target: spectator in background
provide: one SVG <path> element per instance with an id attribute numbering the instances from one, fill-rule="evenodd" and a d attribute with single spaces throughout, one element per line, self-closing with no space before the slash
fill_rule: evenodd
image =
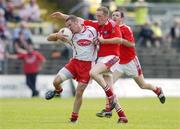
<path id="1" fill-rule="evenodd" d="M 6 22 L 4 15 L 4 10 L 2 9 L 0 9 L 0 38 L 5 39 L 7 39 L 11 37 L 11 35 L 7 27 Z"/>
<path id="2" fill-rule="evenodd" d="M 10 1 L 15 9 L 19 9 L 23 3 L 23 1 L 21 0 L 9 0 L 9 3 Z"/>
<path id="3" fill-rule="evenodd" d="M 153 32 L 151 28 L 150 27 L 150 23 L 146 22 L 142 27 L 140 31 L 139 36 L 138 44 L 142 46 L 144 46 L 150 48 L 151 46 L 152 41 L 153 43 Z"/>
<path id="4" fill-rule="evenodd" d="M 23 3 L 19 8 L 18 15 L 22 22 L 23 21 L 29 21 L 29 14 L 30 16 L 29 12 L 26 7 L 25 3 Z"/>
<path id="5" fill-rule="evenodd" d="M 162 41 L 162 36 L 163 38 L 162 33 L 162 31 L 160 25 L 160 23 L 156 21 L 157 22 L 154 22 L 152 26 L 151 27 L 151 28 L 153 32 L 153 43 L 157 49 L 158 48 L 159 48 Z"/>
<path id="6" fill-rule="evenodd" d="M 26 39 L 22 31 L 20 31 L 19 34 L 18 38 L 15 39 L 13 43 L 14 45 L 15 54 L 16 53 L 27 53 L 27 48 L 29 43 L 30 45 L 32 43 L 30 39 Z"/>
<path id="7" fill-rule="evenodd" d="M 175 40 L 180 38 L 180 19 L 175 19 L 174 22 L 173 26 L 170 28 L 170 36 L 173 41 L 175 38 Z"/>
<path id="8" fill-rule="evenodd" d="M 14 29 L 13 38 L 14 40 L 18 38 L 19 36 L 19 32 L 21 31 L 24 35 L 26 40 L 31 40 L 31 36 L 32 34 L 30 30 L 27 25 L 27 22 L 25 21 L 21 21 L 19 25 L 20 26 Z"/>
<path id="9" fill-rule="evenodd" d="M 5 1 L 4 0 L 0 0 L 0 9 L 6 10 L 5 9 Z"/>
<path id="10" fill-rule="evenodd" d="M 19 59 L 23 60 L 24 74 L 25 72 L 26 78 L 26 82 L 27 86 L 31 89 L 32 93 L 32 97 L 37 96 L 39 95 L 39 91 L 37 91 L 36 86 L 36 79 L 39 72 L 42 68 L 42 67 L 45 62 L 45 58 L 42 54 L 37 51 L 36 52 L 33 48 L 33 45 L 32 44 L 28 44 L 27 49 L 27 53 L 21 53 L 12 55 L 8 54 L 7 55 L 6 54 L 7 58 L 12 59 Z"/>
<path id="11" fill-rule="evenodd" d="M 40 21 L 40 12 L 39 7 L 36 1 L 37 0 L 30 0 L 30 1 L 26 8 L 28 10 L 26 11 L 30 13 L 29 14 L 28 17 L 29 15 L 28 20 L 31 21 Z"/>
<path id="12" fill-rule="evenodd" d="M 19 18 L 15 16 L 14 11 L 15 13 L 14 8 L 14 7 L 12 3 L 10 2 L 6 2 L 5 11 L 5 17 L 7 21 L 18 21 L 19 19 Z"/>
<path id="13" fill-rule="evenodd" d="M 146 0 L 138 0 L 135 4 L 135 20 L 136 24 L 142 26 L 140 25 L 144 25 L 148 20 L 149 22 L 148 15 L 148 3 L 144 1 Z"/>
<path id="14" fill-rule="evenodd" d="M 4 73 L 4 69 L 5 55 L 5 42 L 3 40 L 2 41 L 0 37 L 0 74 Z"/>

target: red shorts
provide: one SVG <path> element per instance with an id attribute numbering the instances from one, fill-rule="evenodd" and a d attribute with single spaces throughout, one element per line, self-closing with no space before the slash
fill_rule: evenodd
<path id="1" fill-rule="evenodd" d="M 76 59 L 71 59 L 68 64 L 65 65 L 65 66 L 71 73 L 74 77 L 74 79 L 75 79 L 79 82 L 83 83 L 88 84 L 88 83 L 90 79 L 90 77 L 89 73 L 91 69 L 92 65 L 92 61 L 83 61 Z"/>

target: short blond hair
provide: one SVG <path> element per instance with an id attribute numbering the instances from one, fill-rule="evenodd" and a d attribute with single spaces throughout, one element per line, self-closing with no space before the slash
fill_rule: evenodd
<path id="1" fill-rule="evenodd" d="M 102 11 L 104 15 L 109 16 L 109 9 L 106 7 L 102 6 L 98 8 L 97 11 Z"/>

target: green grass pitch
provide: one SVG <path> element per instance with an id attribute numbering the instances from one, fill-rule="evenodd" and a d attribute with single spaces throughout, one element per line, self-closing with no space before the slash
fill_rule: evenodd
<path id="1" fill-rule="evenodd" d="M 180 129 L 180 98 L 167 98 L 166 104 L 161 104 L 157 98 L 121 98 L 119 102 L 120 102 L 124 109 L 129 120 L 129 124 L 116 124 L 118 118 L 116 113 L 117 112 L 113 111 L 113 118 L 98 118 L 94 114 L 104 107 L 105 99 L 89 99 L 85 98 L 80 111 L 79 120 L 77 124 L 68 123 L 72 109 L 73 102 L 74 98 L 56 98 L 48 101 L 42 98 L 33 98 L 31 99 L 0 99 L 0 129 Z"/>

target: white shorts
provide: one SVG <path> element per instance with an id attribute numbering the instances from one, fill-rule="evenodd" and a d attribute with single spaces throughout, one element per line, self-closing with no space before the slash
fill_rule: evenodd
<path id="1" fill-rule="evenodd" d="M 100 57 L 98 58 L 97 63 L 103 63 L 109 68 L 110 68 L 117 63 L 118 63 L 119 59 L 119 57 L 115 55 L 108 55 L 110 56 Z"/>
<path id="2" fill-rule="evenodd" d="M 119 57 L 115 55 L 108 55 L 110 56 L 100 57 L 98 58 L 97 63 L 102 63 L 106 65 L 108 69 L 111 69 L 111 67 L 117 64 L 118 64 L 119 60 Z M 110 76 L 111 75 L 111 71 L 110 71 L 106 73 L 103 73 L 103 75 L 107 75 Z"/>
<path id="3" fill-rule="evenodd" d="M 126 64 L 119 64 L 119 63 L 113 66 L 113 68 L 112 66 L 110 70 L 113 72 L 116 71 L 118 71 L 128 76 L 135 77 L 137 77 L 141 75 L 142 73 L 142 69 L 137 56 L 135 58 L 128 63 Z"/>

